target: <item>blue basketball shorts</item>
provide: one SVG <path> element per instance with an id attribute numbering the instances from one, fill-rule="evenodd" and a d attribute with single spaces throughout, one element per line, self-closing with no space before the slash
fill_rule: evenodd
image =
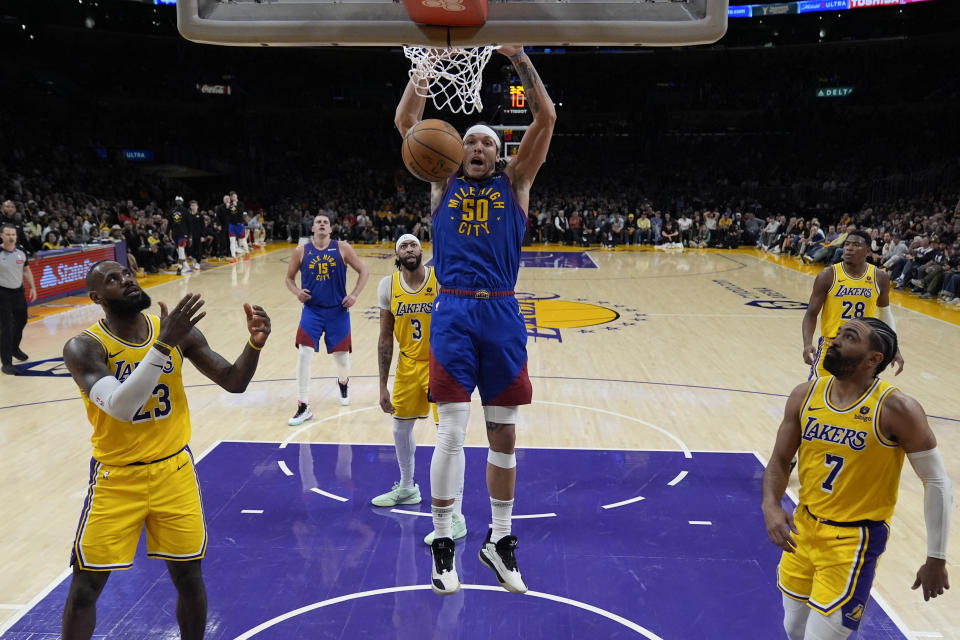
<path id="1" fill-rule="evenodd" d="M 319 351 L 319 341 L 322 335 L 328 353 L 343 351 L 352 352 L 350 316 L 349 311 L 342 306 L 330 307 L 323 307 L 304 305 L 296 337 L 295 346 L 303 345 L 312 347 L 315 351 Z"/>
<path id="2" fill-rule="evenodd" d="M 433 402 L 468 402 L 475 387 L 479 390 L 483 406 L 516 406 L 531 403 L 532 389 L 527 372 L 526 327 L 515 296 L 480 299 L 446 294 L 441 292 L 435 301 L 431 323 L 430 347 L 430 394 Z"/>
<path id="3" fill-rule="evenodd" d="M 228 224 L 228 232 L 230 237 L 243 238 L 246 236 L 246 225 L 242 224 Z"/>

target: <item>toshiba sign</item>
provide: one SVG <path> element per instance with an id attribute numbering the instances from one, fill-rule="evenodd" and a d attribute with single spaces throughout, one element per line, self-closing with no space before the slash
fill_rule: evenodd
<path id="1" fill-rule="evenodd" d="M 851 9 L 898 5 L 902 4 L 901 0 L 850 0 L 850 7 Z"/>

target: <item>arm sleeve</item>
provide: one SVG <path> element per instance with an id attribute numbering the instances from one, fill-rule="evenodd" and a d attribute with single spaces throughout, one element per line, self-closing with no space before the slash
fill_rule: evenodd
<path id="1" fill-rule="evenodd" d="M 97 381 L 90 389 L 89 399 L 111 416 L 119 420 L 130 421 L 139 409 L 144 405 L 156 386 L 163 369 L 169 359 L 155 348 L 151 348 L 143 360 L 122 383 L 113 376 L 106 376 Z"/>
<path id="2" fill-rule="evenodd" d="M 896 333 L 896 326 L 893 314 L 891 309 L 889 305 L 885 307 L 878 307 L 879 319 L 889 326 Z"/>
<path id="3" fill-rule="evenodd" d="M 378 305 L 381 309 L 390 311 L 391 307 L 391 302 L 390 298 L 391 294 L 391 287 L 392 275 L 384 277 L 380 280 L 377 291 Z"/>
<path id="4" fill-rule="evenodd" d="M 907 456 L 914 470 L 924 485 L 924 513 L 927 532 L 928 557 L 946 559 L 952 500 L 952 483 L 946 472 L 941 455 L 937 447 L 926 451 L 910 453 Z"/>

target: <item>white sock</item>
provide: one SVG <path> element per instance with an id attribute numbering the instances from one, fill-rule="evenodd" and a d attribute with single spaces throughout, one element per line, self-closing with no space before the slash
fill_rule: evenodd
<path id="1" fill-rule="evenodd" d="M 453 506 L 439 507 L 431 504 L 431 510 L 435 534 L 435 540 L 441 538 L 452 538 L 452 518 Z"/>
<path id="2" fill-rule="evenodd" d="M 235 236 L 230 236 L 229 239 L 230 247 L 230 251 L 231 257 L 235 258 L 237 251 L 237 240 Z"/>
<path id="3" fill-rule="evenodd" d="M 494 544 L 511 533 L 511 518 L 514 504 L 514 500 L 499 500 L 491 497 L 492 529 L 491 540 Z"/>
<path id="4" fill-rule="evenodd" d="M 179 260 L 182 264 L 186 262 L 185 248 L 181 246 L 177 246 L 177 251 Z"/>
<path id="5" fill-rule="evenodd" d="M 415 420 L 401 420 L 393 419 L 393 432 L 396 454 L 401 476 L 400 481 L 400 486 L 406 488 L 412 488 L 414 484 L 415 455 L 416 445 L 413 431 Z"/>
<path id="6" fill-rule="evenodd" d="M 345 351 L 337 351 L 332 354 L 337 368 L 339 384 L 347 384 L 349 380 L 350 366 L 349 352 Z"/>
<path id="7" fill-rule="evenodd" d="M 454 505 L 454 512 L 462 518 L 463 514 L 462 509 L 464 486 L 465 464 L 465 452 L 461 447 L 460 458 L 460 467 L 461 471 L 460 482 L 455 499 Z"/>
<path id="8" fill-rule="evenodd" d="M 298 401 L 304 404 L 309 404 L 309 394 L 311 363 L 313 352 L 312 348 L 304 345 L 299 345 L 296 372 Z"/>
<path id="9" fill-rule="evenodd" d="M 249 248 L 248 243 L 246 238 L 245 237 L 240 239 L 240 245 L 243 252 L 248 253 L 249 253 Z"/>

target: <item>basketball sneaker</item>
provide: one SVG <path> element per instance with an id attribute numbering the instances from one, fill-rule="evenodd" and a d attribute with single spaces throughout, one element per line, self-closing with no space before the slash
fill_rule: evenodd
<path id="1" fill-rule="evenodd" d="M 451 595 L 457 593 L 460 589 L 460 584 L 455 565 L 455 542 L 450 538 L 437 538 L 431 545 L 432 564 L 431 579 L 431 584 L 433 592 L 439 595 Z"/>
<path id="2" fill-rule="evenodd" d="M 298 426 L 313 418 L 313 415 L 309 405 L 302 403 L 298 403 L 297 411 L 293 417 L 288 420 L 288 426 Z"/>
<path id="3" fill-rule="evenodd" d="M 401 487 L 399 482 L 396 482 L 390 491 L 375 497 L 371 500 L 372 504 L 379 507 L 390 507 L 398 505 L 419 504 L 422 500 L 419 488 L 416 484 L 412 487 Z"/>
<path id="4" fill-rule="evenodd" d="M 501 586 L 513 593 L 526 593 L 527 589 L 517 565 L 515 554 L 515 550 L 517 546 L 517 537 L 512 535 L 504 537 L 496 543 L 491 542 L 492 529 L 489 529 L 487 536 L 478 554 L 481 561 L 487 566 L 494 571 Z"/>
<path id="5" fill-rule="evenodd" d="M 29 359 L 29 356 L 24 352 L 18 348 L 12 354 L 13 358 L 19 361 L 23 362 Z"/>
<path id="6" fill-rule="evenodd" d="M 339 401 L 342 406 L 348 406 L 350 403 L 350 398 L 348 386 L 349 384 L 349 379 L 347 383 L 340 383 L 338 379 L 338 383 L 340 394 Z"/>
<path id="7" fill-rule="evenodd" d="M 464 538 L 467 534 L 467 529 L 464 516 L 453 512 L 451 524 L 452 539 L 457 540 Z M 424 543 L 429 546 L 433 543 L 435 536 L 435 531 L 432 531 L 423 538 Z"/>

